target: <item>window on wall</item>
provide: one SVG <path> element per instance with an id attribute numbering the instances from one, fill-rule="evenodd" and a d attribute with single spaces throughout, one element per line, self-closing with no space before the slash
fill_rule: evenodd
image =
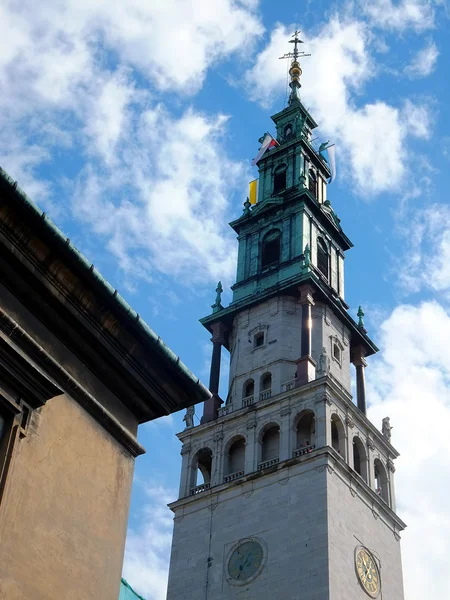
<path id="1" fill-rule="evenodd" d="M 309 185 L 308 183 L 309 190 L 313 195 L 316 199 L 317 195 L 317 178 L 315 173 L 311 168 L 309 171 Z"/>
<path id="2" fill-rule="evenodd" d="M 264 345 L 264 332 L 258 332 L 254 337 L 254 348 L 260 347 Z"/>
<path id="3" fill-rule="evenodd" d="M 327 247 L 325 242 L 322 238 L 318 238 L 317 243 L 317 266 L 319 270 L 325 277 L 328 281 L 329 275 L 329 255 Z"/>
<path id="4" fill-rule="evenodd" d="M 247 398 L 253 396 L 254 394 L 254 380 L 252 379 L 245 384 L 243 390 L 243 398 Z"/>
<path id="5" fill-rule="evenodd" d="M 287 183 L 287 170 L 285 165 L 279 167 L 275 170 L 274 177 L 274 183 L 273 192 L 275 195 L 285 190 Z"/>
<path id="6" fill-rule="evenodd" d="M 341 364 L 341 360 L 342 354 L 341 348 L 339 346 L 336 342 L 333 342 L 333 358 L 340 364 Z"/>
<path id="7" fill-rule="evenodd" d="M 275 230 L 268 233 L 263 240 L 262 249 L 261 266 L 263 269 L 276 264 L 280 262 L 280 239 L 281 235 L 279 230 Z"/>

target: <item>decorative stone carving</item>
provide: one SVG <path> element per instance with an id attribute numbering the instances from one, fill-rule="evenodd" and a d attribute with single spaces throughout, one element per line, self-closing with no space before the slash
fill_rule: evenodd
<path id="1" fill-rule="evenodd" d="M 393 428 L 390 424 L 390 417 L 386 417 L 382 419 L 382 434 L 387 440 L 389 443 L 391 440 L 391 431 Z"/>
<path id="2" fill-rule="evenodd" d="M 184 443 L 182 447 L 180 453 L 183 457 L 183 455 L 189 453 L 191 450 L 191 443 Z"/>
<path id="3" fill-rule="evenodd" d="M 283 417 L 291 414 L 291 407 L 287 406 L 286 407 L 282 407 L 280 413 L 281 417 Z"/>
<path id="4" fill-rule="evenodd" d="M 222 430 L 217 430 L 214 434 L 213 439 L 216 444 L 222 440 L 223 440 L 224 435 Z"/>
<path id="5" fill-rule="evenodd" d="M 194 427 L 195 406 L 191 406 L 186 409 L 185 417 L 184 415 L 183 420 L 186 424 L 185 430 L 186 429 Z"/>
<path id="6" fill-rule="evenodd" d="M 255 413 L 252 413 L 247 420 L 246 427 L 248 430 L 256 427 L 257 422 Z"/>
<path id="7" fill-rule="evenodd" d="M 283 486 L 287 484 L 289 482 L 290 478 L 291 477 L 286 477 L 278 481 L 279 484 Z"/>
<path id="8" fill-rule="evenodd" d="M 355 425 L 353 417 L 349 414 L 346 417 L 346 424 L 352 429 L 353 429 Z"/>
<path id="9" fill-rule="evenodd" d="M 330 367 L 330 360 L 324 346 L 320 355 L 318 361 L 316 369 L 316 379 L 328 375 Z"/>
<path id="10" fill-rule="evenodd" d="M 375 449 L 375 445 L 372 439 L 373 438 L 368 437 L 367 440 L 367 446 L 370 450 L 374 451 Z"/>
<path id="11" fill-rule="evenodd" d="M 379 516 L 376 510 L 374 509 L 372 509 L 372 513 L 375 520 L 377 520 Z"/>
<path id="12" fill-rule="evenodd" d="M 393 459 L 388 459 L 387 463 L 387 467 L 390 472 L 394 473 L 396 469 L 395 470 L 395 466 L 392 460 Z"/>

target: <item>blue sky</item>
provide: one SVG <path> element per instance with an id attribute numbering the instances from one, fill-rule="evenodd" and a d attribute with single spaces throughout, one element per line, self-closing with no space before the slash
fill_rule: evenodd
<path id="1" fill-rule="evenodd" d="M 289 50 L 287 41 L 295 28 L 301 28 L 306 50 L 313 55 L 303 61 L 302 98 L 320 125 L 318 138 L 336 142 L 338 176 L 328 194 L 347 234 L 355 245 L 346 260 L 346 296 L 354 316 L 360 303 L 365 307 L 367 329 L 382 351 L 367 367 L 369 416 L 380 426 L 382 416 L 391 415 L 394 445 L 401 451 L 396 474 L 398 513 L 408 524 L 402 543 L 407 600 L 447 597 L 450 579 L 446 556 L 450 548 L 449 488 L 450 484 L 450 351 L 450 209 L 448 201 L 450 162 L 448 6 L 446 0 L 355 0 L 351 1 L 187 0 L 108 2 L 104 0 L 65 0 L 36 3 L 29 0 L 4 0 L 0 6 L 0 163 L 195 373 L 207 384 L 210 341 L 197 319 L 209 313 L 217 280 L 222 279 L 228 303 L 235 270 L 236 242 L 227 222 L 240 215 L 249 181 L 257 175 L 250 165 L 263 131 L 273 131 L 270 115 L 285 107 L 287 64 L 277 58 Z M 124 571 L 131 584 L 150 600 L 164 600 L 172 521 L 165 503 L 176 498 L 180 464 L 179 443 L 174 434 L 182 428 L 181 414 L 143 426 L 138 434 L 148 453 L 137 460 Z"/>

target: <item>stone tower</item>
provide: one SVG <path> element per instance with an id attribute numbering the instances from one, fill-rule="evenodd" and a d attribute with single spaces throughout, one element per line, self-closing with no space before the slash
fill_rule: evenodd
<path id="1" fill-rule="evenodd" d="M 201 425 L 194 427 L 191 414 L 185 417 L 187 428 L 178 436 L 182 443 L 182 472 L 178 500 L 170 505 L 175 518 L 167 600 L 203 599 L 363 600 L 367 598 L 404 599 L 399 534 L 406 526 L 395 513 L 394 462 L 398 453 L 391 444 L 389 419 L 384 420 L 382 433 L 367 419 L 364 376 L 365 358 L 378 351 L 365 330 L 360 308 L 358 324 L 348 315 L 344 294 L 344 255 L 352 247 L 327 197 L 327 183 L 332 173 L 322 151 L 315 151 L 311 139 L 316 123 L 299 99 L 300 77 L 298 38 L 294 34 L 289 105 L 272 117 L 276 127 L 276 143 L 259 160 L 258 203 L 245 202 L 243 215 L 230 224 L 238 236 L 239 248 L 237 274 L 231 305 L 222 307 L 220 283 L 212 314 L 201 321 L 212 334 L 213 349 L 210 384 L 212 398 L 205 403 Z M 229 393 L 224 404 L 218 394 L 222 345 L 231 352 Z M 351 396 L 351 364 L 356 367 L 356 405 Z"/>

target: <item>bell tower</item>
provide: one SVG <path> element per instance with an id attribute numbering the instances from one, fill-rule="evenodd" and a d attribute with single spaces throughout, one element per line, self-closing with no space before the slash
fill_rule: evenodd
<path id="1" fill-rule="evenodd" d="M 328 198 L 327 186 L 334 173 L 325 156 L 326 143 L 316 150 L 312 143 L 312 131 L 318 126 L 300 100 L 299 31 L 293 37 L 294 51 L 284 56 L 291 60 L 289 105 L 272 117 L 277 135 L 264 134 L 256 161 L 259 173 L 257 196 L 245 202 L 243 214 L 231 223 L 239 243 L 237 272 L 231 305 L 222 307 L 220 282 L 211 314 L 200 320 L 212 335 L 213 349 L 210 380 L 211 398 L 205 402 L 201 424 L 194 427 L 191 415 L 185 417 L 187 428 L 177 436 L 183 444 L 179 499 L 170 505 L 175 517 L 167 600 L 193 599 L 218 600 L 247 598 L 295 600 L 361 600 L 368 598 L 404 600 L 399 536 L 405 525 L 395 512 L 394 461 L 399 454 L 391 444 L 389 418 L 384 419 L 381 432 L 367 419 L 364 374 L 366 359 L 377 351 L 364 326 L 362 308 L 356 323 L 349 314 L 344 294 L 344 254 L 352 247 Z M 230 378 L 226 402 L 219 397 L 221 346 L 230 351 Z M 351 365 L 356 368 L 356 403 L 351 396 Z"/>

